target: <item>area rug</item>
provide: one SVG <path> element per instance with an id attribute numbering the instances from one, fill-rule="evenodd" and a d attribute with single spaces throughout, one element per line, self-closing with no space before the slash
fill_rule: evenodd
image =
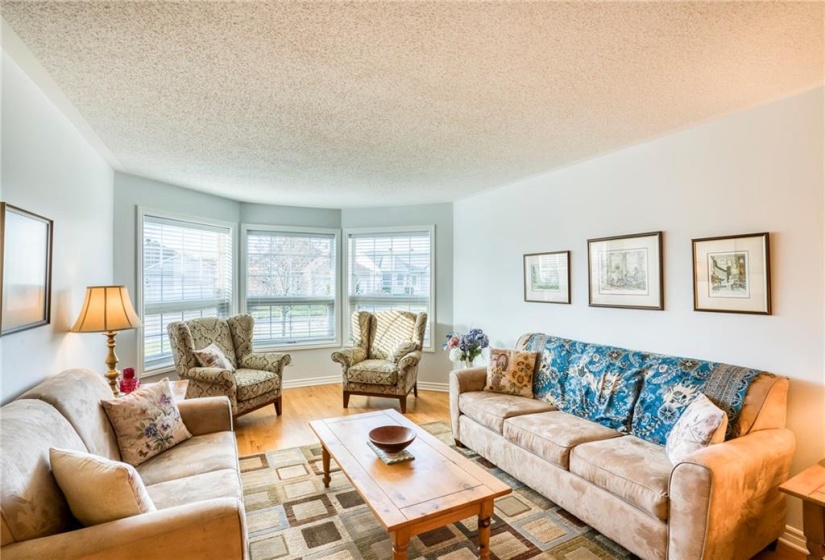
<path id="1" fill-rule="evenodd" d="M 382 560 L 393 558 L 389 536 L 333 461 L 330 487 L 325 489 L 322 481 L 321 448 L 315 445 L 280 450 L 242 457 L 241 466 L 251 556 L 252 560 L 291 559 Z M 634 556 L 578 519 L 468 449 L 459 451 L 511 486 L 514 493 L 497 500 L 491 530 L 491 558 L 495 560 L 523 560 L 537 558 L 568 560 L 630 559 Z M 477 533 L 476 518 L 472 517 L 457 523 L 412 537 L 407 558 L 433 560 L 459 560 L 477 558 Z M 441 421 L 421 426 L 447 444 L 454 445 L 449 426 Z"/>

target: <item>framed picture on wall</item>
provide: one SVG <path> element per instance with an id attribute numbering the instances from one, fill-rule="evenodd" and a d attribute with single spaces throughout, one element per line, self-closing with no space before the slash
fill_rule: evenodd
<path id="1" fill-rule="evenodd" d="M 701 311 L 759 314 L 771 315 L 769 233 L 750 234 L 707 238 L 693 240 L 694 310 Z"/>
<path id="2" fill-rule="evenodd" d="M 588 240 L 589 306 L 594 307 L 613 307 L 639 309 L 662 310 L 664 306 L 663 293 L 662 250 L 662 231 L 638 234 L 594 239 Z"/>
<path id="3" fill-rule="evenodd" d="M 554 303 L 570 304 L 570 268 L 569 263 L 570 251 L 560 251 L 556 252 L 525 254 L 523 258 L 524 264 L 524 301 L 529 302 Z"/>
<path id="4" fill-rule="evenodd" d="M 53 221 L 5 203 L 0 202 L 0 284 L 0 336 L 6 335 L 47 324 L 50 320 L 52 248 Z"/>

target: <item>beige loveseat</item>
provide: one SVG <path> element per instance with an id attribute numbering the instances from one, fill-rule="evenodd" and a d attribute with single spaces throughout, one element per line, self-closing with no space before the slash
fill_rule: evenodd
<path id="1" fill-rule="evenodd" d="M 727 441 L 693 452 L 676 465 L 670 463 L 664 446 L 561 410 L 549 390 L 585 372 L 588 359 L 630 355 L 641 380 L 637 401 L 643 401 L 655 374 L 651 365 L 679 359 L 691 373 L 704 369 L 720 374 L 716 384 L 744 369 L 726 365 L 647 354 L 606 347 L 607 351 L 587 356 L 594 346 L 556 338 L 552 349 L 543 348 L 545 338 L 536 343 L 536 335 L 524 335 L 516 348 L 539 351 L 536 383 L 548 390 L 544 399 L 513 396 L 484 391 L 486 368 L 458 370 L 450 373 L 450 403 L 453 434 L 457 443 L 468 447 L 643 559 L 697 560 L 750 558 L 784 533 L 786 504 L 777 487 L 787 478 L 796 443 L 793 435 L 785 426 L 788 379 L 752 370 L 748 387 L 739 387 L 745 396 Z M 644 428 L 630 418 L 630 426 L 644 433 Z M 566 348 L 564 359 L 557 359 L 558 348 Z M 632 405 L 632 414 L 642 415 L 640 406 Z M 619 370 L 606 368 L 611 375 Z"/>
<path id="2" fill-rule="evenodd" d="M 120 461 L 116 436 L 99 402 L 112 397 L 110 388 L 101 375 L 90 370 L 68 370 L 47 380 L 0 409 L 0 467 L 2 474 L 0 485 L 0 555 L 4 560 L 97 558 L 102 559 L 247 559 L 247 546 L 242 493 L 230 403 L 224 396 L 180 401 L 179 410 L 192 438 L 148 460 L 137 468 L 157 511 L 85 528 L 78 526 L 50 470 L 49 449 L 53 447 L 87 452 Z"/>

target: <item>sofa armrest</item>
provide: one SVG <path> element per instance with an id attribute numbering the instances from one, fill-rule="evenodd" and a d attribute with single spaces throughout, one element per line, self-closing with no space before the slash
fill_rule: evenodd
<path id="1" fill-rule="evenodd" d="M 266 352 L 253 352 L 243 357 L 240 361 L 239 367 L 249 369 L 267 371 L 278 374 L 282 374 L 283 368 L 291 362 L 291 357 L 288 353 Z"/>
<path id="2" fill-rule="evenodd" d="M 2 547 L 3 560 L 34 560 L 48 558 L 74 559 L 125 560 L 129 559 L 164 560 L 171 558 L 214 558 L 244 560 L 248 558 L 243 503 L 235 498 L 216 498 L 174 507 L 63 533 L 12 544 Z"/>
<path id="3" fill-rule="evenodd" d="M 795 437 L 789 430 L 782 428 L 759 431 L 693 452 L 673 468 L 669 484 L 670 508 L 668 523 L 670 528 L 669 535 L 668 558 L 675 560 L 693 558 L 749 558 L 777 538 L 784 531 L 785 517 L 785 501 L 777 487 L 788 478 L 791 460 L 795 450 Z M 746 529 L 751 526 L 764 528 L 757 533 Z"/>
<path id="4" fill-rule="evenodd" d="M 358 363 L 365 360 L 367 355 L 366 350 L 360 347 L 353 347 L 349 348 L 344 348 L 334 352 L 330 355 L 332 360 L 341 364 L 344 373 L 346 373 L 349 368 Z"/>
<path id="5" fill-rule="evenodd" d="M 177 402 L 182 420 L 190 432 L 194 436 L 225 431 L 232 431 L 233 427 L 231 401 L 226 397 L 206 397 L 190 399 Z"/>
<path id="6" fill-rule="evenodd" d="M 477 367 L 473 368 L 456 370 L 451 371 L 449 377 L 449 390 L 451 422 L 454 439 L 460 443 L 459 422 L 460 411 L 459 408 L 459 400 L 461 393 L 483 390 L 486 383 L 486 367 Z"/>

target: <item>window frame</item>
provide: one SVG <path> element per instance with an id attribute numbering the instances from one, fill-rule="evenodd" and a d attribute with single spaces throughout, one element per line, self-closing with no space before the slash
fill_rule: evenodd
<path id="1" fill-rule="evenodd" d="M 175 371 L 174 363 L 146 369 L 144 352 L 145 344 L 144 250 L 144 221 L 147 216 L 164 220 L 168 220 L 214 228 L 224 228 L 229 230 L 232 255 L 230 261 L 232 266 L 231 273 L 231 294 L 229 316 L 236 314 L 238 307 L 238 274 L 236 269 L 238 250 L 238 228 L 236 223 L 222 220 L 218 220 L 154 209 L 137 205 L 136 210 L 136 288 L 136 300 L 137 310 L 143 324 L 137 330 L 137 365 L 138 377 L 141 378 Z"/>
<path id="2" fill-rule="evenodd" d="M 343 229 L 342 244 L 342 260 L 346 269 L 342 271 L 342 299 L 346 299 L 346 308 L 350 310 L 350 263 L 349 258 L 350 236 L 354 235 L 420 233 L 428 233 L 430 240 L 430 273 L 429 308 L 427 323 L 430 336 L 429 345 L 422 348 L 423 352 L 432 353 L 436 351 L 435 331 L 436 323 L 436 229 L 435 224 L 429 225 L 381 227 L 347 228 Z M 351 346 L 350 320 L 346 319 L 342 331 L 346 342 L 345 346 Z"/>
<path id="3" fill-rule="evenodd" d="M 238 294 L 240 313 L 247 313 L 248 247 L 248 235 L 250 231 L 282 232 L 292 234 L 299 233 L 333 235 L 336 255 L 334 278 L 335 283 L 334 296 L 334 318 L 335 336 L 332 341 L 321 341 L 314 343 L 304 341 L 260 346 L 256 346 L 253 339 L 253 349 L 257 351 L 308 350 L 314 349 L 341 348 L 342 332 L 341 326 L 342 306 L 342 265 L 341 230 L 337 228 L 330 228 L 241 223 L 240 230 L 239 272 L 238 277 L 240 286 Z"/>

